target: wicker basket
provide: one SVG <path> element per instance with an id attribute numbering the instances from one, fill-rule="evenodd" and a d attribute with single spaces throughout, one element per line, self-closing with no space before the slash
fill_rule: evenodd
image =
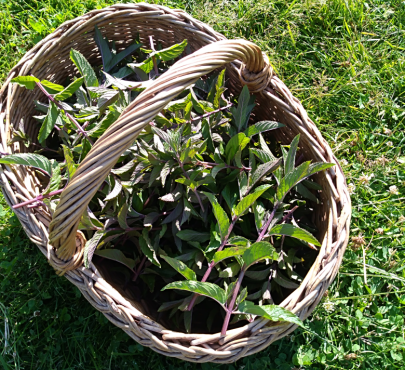
<path id="1" fill-rule="evenodd" d="M 227 87 L 237 95 L 244 83 L 253 91 L 257 91 L 255 118 L 276 120 L 287 126 L 276 133 L 278 141 L 289 143 L 296 134 L 301 133 L 300 145 L 307 160 L 334 162 L 336 166 L 318 175 L 316 179 L 322 186 L 321 200 L 314 217 L 320 231 L 318 237 L 322 244 L 318 257 L 302 283 L 281 305 L 304 319 L 309 316 L 336 275 L 348 241 L 351 210 L 350 199 L 342 170 L 331 150 L 301 104 L 278 77 L 272 73 L 272 68 L 257 46 L 244 40 L 229 41 L 222 35 L 182 11 L 149 4 L 130 4 L 113 6 L 92 12 L 65 23 L 29 51 L 11 71 L 0 92 L 0 151 L 12 153 L 30 151 L 18 143 L 7 146 L 13 128 L 18 129 L 22 124 L 29 137 L 36 138 L 39 126 L 31 118 L 34 113 L 33 99 L 44 99 L 39 90 L 29 91 L 9 82 L 15 76 L 32 74 L 39 78 L 58 83 L 77 73 L 69 58 L 70 48 L 78 49 L 93 64 L 100 64 L 100 56 L 93 40 L 94 26 L 98 26 L 103 34 L 123 49 L 132 41 L 132 37 L 139 33 L 141 41 L 149 42 L 150 35 L 166 47 L 186 39 L 194 53 L 182 59 L 137 98 L 118 120 L 97 142 L 80 166 L 64 192 L 53 218 L 45 207 L 29 208 L 25 207 L 14 210 L 28 236 L 39 248 L 54 268 L 80 289 L 85 298 L 111 321 L 139 343 L 165 355 L 189 361 L 228 363 L 261 350 L 294 330 L 297 326 L 287 323 L 275 323 L 261 318 L 238 329 L 229 330 L 224 338 L 217 334 L 186 334 L 167 330 L 149 317 L 142 306 L 106 281 L 94 265 L 87 269 L 82 265 L 84 237 L 77 229 L 81 213 L 122 152 L 132 143 L 139 132 L 170 100 L 201 76 L 225 65 L 227 69 Z M 0 166 L 0 181 L 5 197 L 10 207 L 41 194 L 43 177 L 23 166 Z"/>

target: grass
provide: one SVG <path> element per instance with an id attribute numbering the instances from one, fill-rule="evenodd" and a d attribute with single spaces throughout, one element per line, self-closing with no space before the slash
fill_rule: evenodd
<path id="1" fill-rule="evenodd" d="M 28 241 L 17 219 L 0 196 L 0 363 L 4 369 L 283 369 L 402 369 L 405 358 L 404 322 L 405 302 L 405 156 L 402 149 L 405 143 L 404 127 L 405 57 L 405 3 L 398 0 L 371 0 L 367 2 L 351 0 L 305 1 L 236 0 L 203 2 L 198 0 L 170 0 L 158 2 L 173 7 L 182 8 L 230 38 L 242 37 L 258 43 L 268 54 L 278 74 L 301 101 L 341 162 L 352 190 L 353 212 L 351 239 L 339 273 L 325 298 L 306 322 L 306 330 L 298 330 L 256 355 L 245 358 L 230 366 L 208 364 L 196 365 L 162 356 L 137 344 L 92 308 L 73 285 L 56 276 L 36 247 Z M 0 81 L 4 81 L 8 71 L 33 45 L 63 22 L 109 2 L 94 0 L 0 1 Z"/>

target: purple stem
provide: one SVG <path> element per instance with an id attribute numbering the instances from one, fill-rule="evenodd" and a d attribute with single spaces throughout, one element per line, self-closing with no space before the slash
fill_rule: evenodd
<path id="1" fill-rule="evenodd" d="M 230 303 L 227 308 L 227 312 L 221 332 L 221 336 L 225 336 L 229 323 L 231 315 L 233 311 L 237 296 L 239 292 L 244 275 L 246 270 L 245 264 L 242 268 L 233 292 L 232 299 Z M 256 242 L 260 242 L 264 237 L 270 224 L 274 217 L 276 211 L 278 207 L 277 202 L 268 220 L 264 226 Z M 286 221 L 289 217 L 299 206 L 296 206 L 288 212 L 288 214 L 283 217 L 282 222 Z M 283 235 L 282 244 L 285 236 Z"/>
<path id="2" fill-rule="evenodd" d="M 138 266 L 138 267 L 132 279 L 132 280 L 134 283 L 137 279 L 146 261 L 147 256 L 144 256 L 139 265 Z"/>
<path id="3" fill-rule="evenodd" d="M 151 199 L 154 195 L 155 194 L 155 190 L 154 189 L 148 198 L 145 202 L 143 206 L 143 208 L 145 208 Z"/>
<path id="4" fill-rule="evenodd" d="M 233 311 L 233 308 L 237 298 L 245 272 L 246 268 L 244 264 L 240 273 L 236 284 L 233 293 L 231 301 L 228 307 L 221 332 L 221 335 L 225 337 L 226 333 L 230 320 L 231 315 Z"/>
<path id="5" fill-rule="evenodd" d="M 201 165 L 205 167 L 211 167 L 211 168 L 215 166 L 222 165 L 217 163 L 212 162 L 208 162 L 198 161 L 196 163 L 197 165 Z M 240 170 L 241 171 L 246 170 L 244 171 L 249 171 L 252 169 L 249 167 L 245 167 L 243 166 L 242 168 L 225 164 L 225 168 L 236 169 Z"/>
<path id="6" fill-rule="evenodd" d="M 190 122 L 196 121 L 210 116 L 228 108 L 229 108 L 234 105 L 232 104 L 234 103 L 229 103 L 229 104 L 223 107 L 221 107 L 213 111 L 205 113 L 205 114 L 191 119 Z"/>
<path id="7" fill-rule="evenodd" d="M 219 108 L 218 109 L 211 112 L 205 113 L 204 115 L 198 116 L 186 122 L 186 123 L 190 123 L 210 116 L 228 108 L 234 105 L 232 104 L 234 103 L 229 103 L 227 106 Z M 173 125 L 169 128 L 173 129 L 177 128 L 180 125 L 174 124 L 176 125 Z M 152 126 L 157 126 L 152 122 L 150 122 L 151 127 Z M 168 128 L 164 127 L 163 129 L 165 132 Z"/>
<path id="8" fill-rule="evenodd" d="M 49 193 L 45 194 L 38 195 L 38 196 L 30 200 L 14 205 L 13 208 L 14 209 L 20 208 L 36 202 L 41 201 L 45 198 L 50 198 L 55 195 L 62 193 L 63 189 L 59 189 Z"/>
<path id="9" fill-rule="evenodd" d="M 33 145 L 39 147 L 44 150 L 47 151 L 49 151 L 59 154 L 59 152 L 46 147 L 42 147 L 42 146 L 35 143 L 30 143 Z M 60 128 L 55 125 L 55 128 L 60 131 Z"/>
<path id="10" fill-rule="evenodd" d="M 287 221 L 295 210 L 299 208 L 299 206 L 294 206 L 283 218 L 281 222 L 282 223 Z"/>
<path id="11" fill-rule="evenodd" d="M 228 232 L 224 240 L 219 247 L 217 251 L 218 252 L 222 251 L 226 244 L 227 244 L 229 237 L 238 218 L 234 217 L 228 230 Z M 211 272 L 215 265 L 215 261 L 211 261 L 201 281 L 201 282 L 205 282 L 208 278 Z M 195 293 L 187 308 L 188 311 L 191 311 L 193 307 L 198 296 L 199 295 Z"/>
<path id="12" fill-rule="evenodd" d="M 91 145 L 94 145 L 94 142 L 89 138 L 87 134 L 80 125 L 75 119 L 74 117 L 67 112 L 65 110 L 65 114 L 71 121 L 76 127 L 79 131 L 79 132 L 85 136 Z M 41 90 L 48 98 L 50 100 L 60 109 L 63 110 L 63 108 L 43 87 L 39 82 L 36 82 L 36 84 Z"/>
<path id="13" fill-rule="evenodd" d="M 144 229 L 144 227 L 131 227 L 124 229 L 120 227 L 116 227 L 118 228 L 110 228 L 106 230 L 106 232 L 115 231 L 119 231 L 124 230 L 126 232 L 135 231 L 139 231 Z M 151 228 L 151 230 L 160 230 L 163 228 L 159 227 L 154 227 L 156 228 Z"/>
<path id="14" fill-rule="evenodd" d="M 259 242 L 264 238 L 270 224 L 273 219 L 277 209 L 278 209 L 279 204 L 277 203 L 276 203 L 273 209 L 272 213 L 271 213 L 269 218 L 263 227 L 261 233 L 260 233 L 258 238 L 256 242 Z"/>

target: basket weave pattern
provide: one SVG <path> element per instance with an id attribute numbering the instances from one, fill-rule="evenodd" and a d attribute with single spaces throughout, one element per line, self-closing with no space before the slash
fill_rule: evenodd
<path id="1" fill-rule="evenodd" d="M 108 283 L 92 263 L 88 270 L 82 264 L 82 251 L 85 240 L 83 233 L 76 232 L 81 213 L 120 155 L 135 138 L 140 130 L 172 99 L 200 76 L 224 65 L 227 69 L 227 87 L 237 95 L 243 84 L 247 84 L 251 91 L 258 91 L 254 113 L 256 120 L 275 120 L 287 125 L 276 134 L 276 139 L 288 144 L 296 134 L 300 133 L 300 144 L 306 160 L 333 162 L 336 166 L 318 175 L 316 181 L 322 185 L 321 202 L 314 213 L 314 220 L 319 230 L 318 237 L 322 244 L 318 257 L 300 286 L 280 304 L 304 319 L 310 315 L 337 274 L 348 241 L 351 210 L 350 199 L 342 170 L 328 145 L 300 103 L 277 76 L 273 75 L 269 64 L 254 44 L 244 41 L 227 41 L 225 37 L 182 11 L 146 4 L 122 4 L 95 11 L 65 23 L 29 51 L 11 71 L 0 92 L 0 151 L 11 153 L 30 151 L 18 143 L 7 145 L 12 136 L 12 130 L 23 126 L 26 133 L 33 138 L 38 135 L 38 126 L 31 117 L 35 114 L 33 99 L 46 100 L 37 89 L 29 91 L 9 82 L 14 76 L 31 74 L 58 84 L 77 73 L 69 57 L 70 48 L 78 49 L 92 64 L 100 64 L 100 56 L 93 39 L 94 25 L 98 26 L 103 34 L 110 40 L 115 40 L 119 48 L 124 48 L 133 41 L 133 37 L 139 32 L 141 42 L 148 44 L 150 35 L 165 47 L 187 39 L 193 54 L 180 60 L 132 103 L 113 126 L 98 140 L 63 193 L 53 218 L 46 208 L 21 208 L 14 210 L 28 236 L 39 248 L 56 270 L 65 272 L 64 276 L 78 287 L 87 300 L 111 321 L 139 343 L 167 356 L 178 357 L 186 361 L 228 363 L 261 350 L 294 330 L 297 326 L 287 323 L 274 323 L 264 319 L 258 319 L 240 328 L 229 330 L 224 338 L 217 334 L 185 334 L 167 330 L 150 318 L 140 304 L 131 300 Z M 7 202 L 11 206 L 35 197 L 41 193 L 43 177 L 26 167 L 0 165 L 0 182 Z"/>

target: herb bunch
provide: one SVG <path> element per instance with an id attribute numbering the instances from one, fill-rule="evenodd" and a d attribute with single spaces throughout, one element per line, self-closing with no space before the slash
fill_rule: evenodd
<path id="1" fill-rule="evenodd" d="M 289 321 L 302 326 L 298 317 L 277 305 L 284 296 L 296 288 L 314 260 L 319 241 L 311 234 L 317 230 L 311 221 L 312 205 L 318 201 L 315 192 L 322 188 L 309 177 L 333 165 L 325 163 L 300 162 L 302 155 L 297 158 L 299 135 L 287 146 L 277 145 L 270 132 L 284 126 L 274 121 L 253 122 L 254 98 L 245 86 L 236 99 L 225 88 L 225 70 L 199 80 L 168 105 L 142 132 L 130 148 L 125 151 L 83 214 L 79 228 L 88 235 L 83 259 L 86 266 L 93 260 L 100 267 L 109 264 L 110 271 L 120 278 L 122 289 L 131 290 L 137 300 L 148 299 L 148 303 L 157 308 L 156 318 L 178 329 L 191 330 L 193 312 L 198 312 L 200 330 L 210 331 L 219 316 L 223 318 L 221 333 L 225 335 L 229 325 L 259 316 L 276 321 Z M 143 49 L 139 40 L 121 52 L 104 38 L 96 27 L 95 40 L 101 54 L 103 65 L 95 70 L 79 51 L 71 50 L 70 56 L 81 75 L 65 87 L 30 76 L 17 77 L 13 81 L 29 89 L 40 88 L 48 99 L 48 103 L 35 102 L 37 109 L 46 114 L 35 117 L 40 125 L 38 140 L 43 154 L 25 154 L 3 155 L 0 163 L 30 165 L 51 178 L 42 195 L 16 206 L 43 207 L 52 213 L 59 200 L 59 195 L 93 144 L 118 118 L 120 114 L 150 82 L 163 73 L 186 50 L 186 41 L 163 50 L 150 39 L 150 49 Z M 13 141 L 22 141 L 28 146 L 34 142 L 21 130 L 14 133 Z"/>

